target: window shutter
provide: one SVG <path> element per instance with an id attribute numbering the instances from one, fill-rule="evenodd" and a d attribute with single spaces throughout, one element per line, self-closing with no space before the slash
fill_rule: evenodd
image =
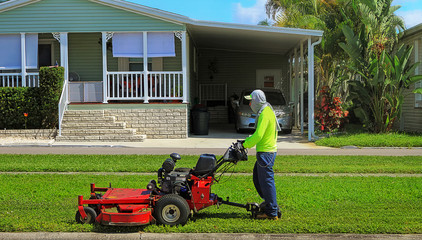
<path id="1" fill-rule="evenodd" d="M 1 35 L 0 33 L 0 69 L 20 69 L 21 67 L 21 52 L 20 35 L 18 34 L 5 34 Z"/>
<path id="2" fill-rule="evenodd" d="M 143 36 L 142 32 L 138 32 L 140 33 L 115 33 L 112 40 L 113 42 L 113 57 L 143 57 Z"/>

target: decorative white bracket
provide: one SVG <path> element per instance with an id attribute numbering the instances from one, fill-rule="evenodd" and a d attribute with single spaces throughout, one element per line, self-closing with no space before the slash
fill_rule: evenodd
<path id="1" fill-rule="evenodd" d="M 175 31 L 174 34 L 181 42 L 182 40 L 182 31 Z"/>
<path id="2" fill-rule="evenodd" d="M 55 39 L 59 42 L 60 42 L 60 33 L 56 32 L 53 32 L 52 34 Z"/>
<path id="3" fill-rule="evenodd" d="M 106 42 L 112 38 L 114 34 L 114 32 L 106 32 Z"/>

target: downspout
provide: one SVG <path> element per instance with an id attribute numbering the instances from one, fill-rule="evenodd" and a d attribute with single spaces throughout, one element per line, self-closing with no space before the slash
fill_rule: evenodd
<path id="1" fill-rule="evenodd" d="M 315 68 L 314 63 L 314 47 L 322 42 L 322 37 L 319 37 L 318 41 L 313 43 L 311 37 L 309 37 L 308 40 L 308 82 L 309 80 L 308 87 L 308 141 L 312 141 L 313 138 L 315 138 L 314 123 L 314 108 L 315 92 L 314 94 L 315 89 L 314 68 Z"/>

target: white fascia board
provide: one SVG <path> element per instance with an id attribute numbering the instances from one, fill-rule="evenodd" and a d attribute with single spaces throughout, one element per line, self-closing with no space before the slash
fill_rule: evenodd
<path id="1" fill-rule="evenodd" d="M 0 13 L 3 12 L 7 11 L 23 6 L 33 3 L 41 1 L 42 0 L 11 0 L 9 1 L 5 1 L 7 2 L 0 3 Z"/>
<path id="2" fill-rule="evenodd" d="M 212 27 L 219 28 L 228 28 L 244 30 L 258 31 L 269 32 L 289 34 L 298 35 L 304 35 L 309 36 L 322 37 L 324 31 L 318 30 L 301 29 L 293 28 L 276 27 L 268 26 L 253 25 L 241 24 L 229 23 L 219 22 L 205 21 L 189 19 L 191 21 L 186 23 L 198 26 Z"/>
<path id="3" fill-rule="evenodd" d="M 422 23 L 420 24 L 419 24 L 415 26 L 404 31 L 400 38 L 403 39 L 404 39 L 411 36 L 419 33 L 422 32 Z"/>

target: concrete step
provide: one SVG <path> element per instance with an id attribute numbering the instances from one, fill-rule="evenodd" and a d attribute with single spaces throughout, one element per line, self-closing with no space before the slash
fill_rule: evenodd
<path id="1" fill-rule="evenodd" d="M 56 141 L 79 142 L 143 142 L 147 135 L 136 135 L 136 129 L 128 129 L 125 122 L 115 122 L 116 118 L 115 116 L 104 116 L 104 110 L 69 110 L 71 111 L 66 111 L 63 119 L 61 135 L 56 137 Z"/>
<path id="2" fill-rule="evenodd" d="M 63 123 L 73 122 L 76 123 L 114 123 L 115 119 L 115 117 L 113 116 L 100 117 L 94 116 L 88 116 L 80 117 L 74 116 L 70 117 L 66 116 L 63 119 Z"/>
<path id="3" fill-rule="evenodd" d="M 67 136 L 61 135 L 63 136 L 58 136 L 56 137 L 56 141 L 61 142 L 142 142 L 146 139 L 146 135 L 133 135 L 129 136 L 125 135 L 103 135 L 81 136 Z"/>
<path id="4" fill-rule="evenodd" d="M 104 110 L 68 110 L 65 112 L 65 116 L 72 117 L 90 117 L 94 116 L 103 117 L 104 115 Z"/>
<path id="5" fill-rule="evenodd" d="M 69 136 L 84 136 L 103 135 L 131 135 L 129 136 L 136 134 L 136 130 L 134 129 L 62 129 L 62 135 Z"/>
<path id="6" fill-rule="evenodd" d="M 100 123 L 94 122 L 80 122 L 66 121 L 68 122 L 62 124 L 62 130 L 67 129 L 125 129 L 126 127 L 126 123 L 124 122 L 113 122 L 115 123 L 109 122 L 105 122 Z"/>

